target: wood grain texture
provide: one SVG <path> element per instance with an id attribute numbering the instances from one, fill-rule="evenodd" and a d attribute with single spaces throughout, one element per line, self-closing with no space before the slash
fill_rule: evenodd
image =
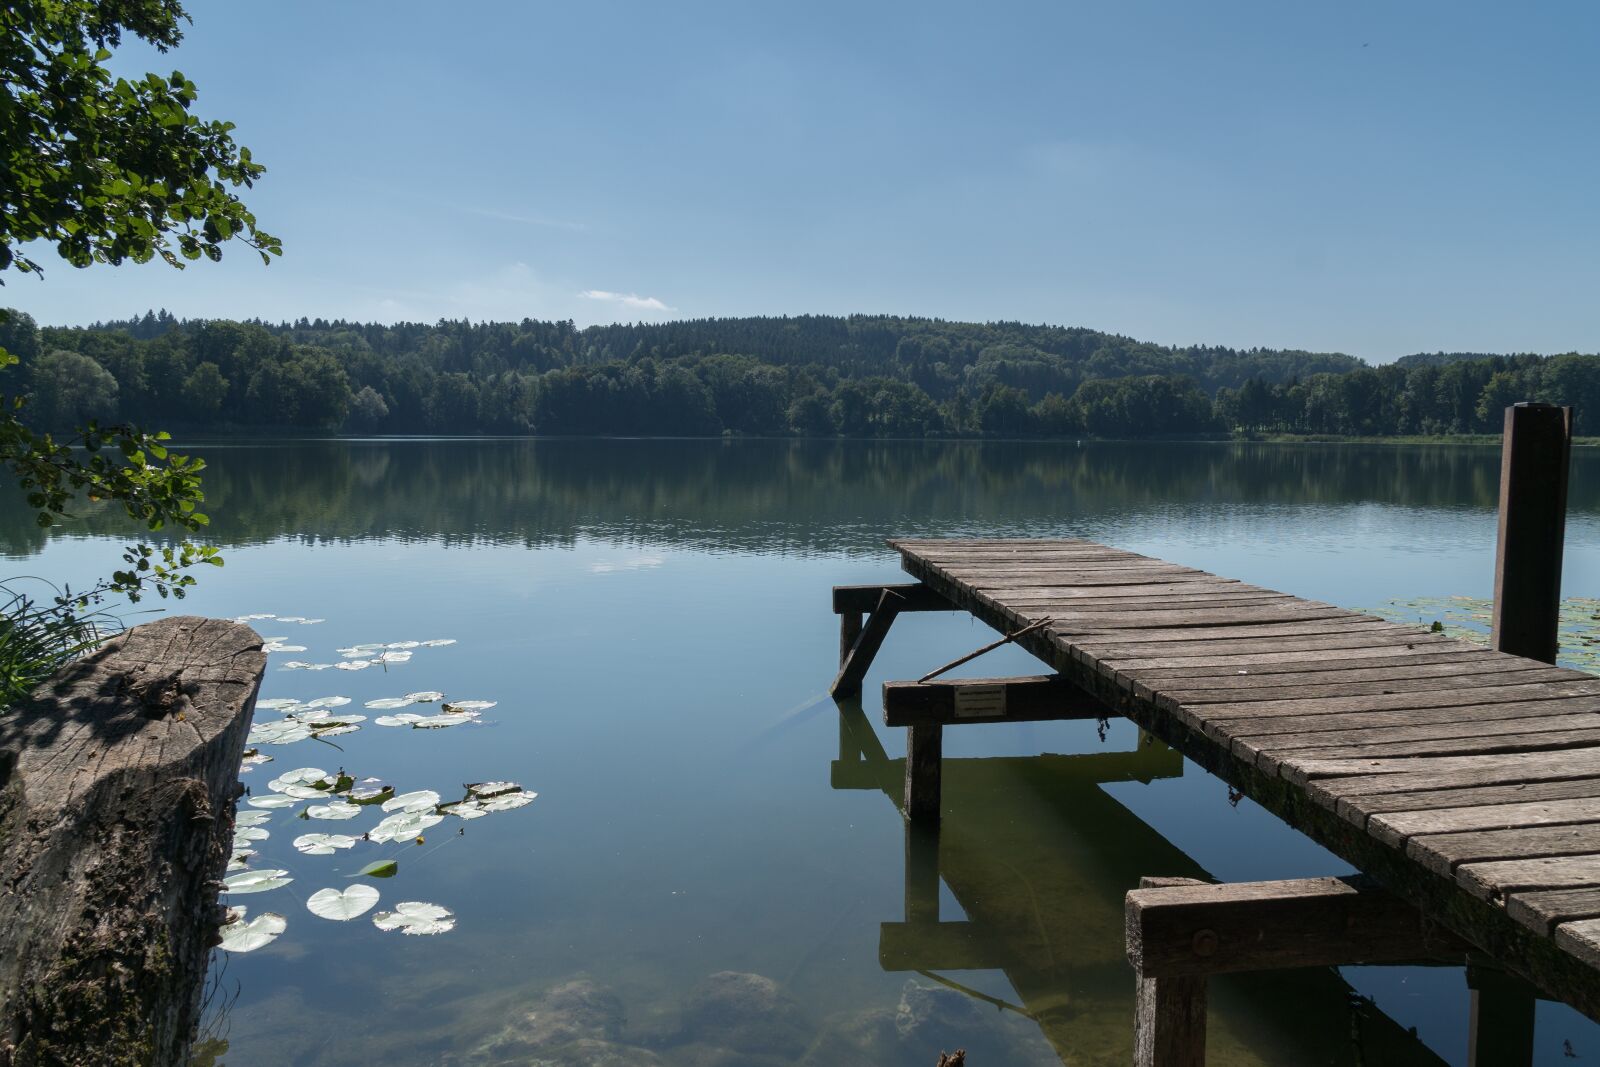
<path id="1" fill-rule="evenodd" d="M 196 1023 L 206 962 L 220 917 L 216 890 L 229 854 L 238 769 L 266 657 L 255 631 L 237 623 L 176 616 L 136 627 L 58 674 L 0 720 L 0 901 L 0 1063 L 140 1064 L 182 1062 Z"/>

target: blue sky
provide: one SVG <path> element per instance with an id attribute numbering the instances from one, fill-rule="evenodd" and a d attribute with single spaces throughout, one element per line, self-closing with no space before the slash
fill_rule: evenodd
<path id="1" fill-rule="evenodd" d="M 269 172 L 247 199 L 286 254 L 266 269 L 241 248 L 220 265 L 73 268 L 51 263 L 42 282 L 11 276 L 1 297 L 47 322 L 85 322 L 164 306 L 183 316 L 390 320 L 572 318 L 581 323 L 714 315 L 879 312 L 1085 325 L 1156 341 L 1340 349 L 1378 362 L 1417 350 L 1599 350 L 1600 4 L 1235 2 L 978 4 L 363 2 L 192 0 L 186 42 L 167 57 L 125 47 L 118 62 L 130 70 L 182 68 L 200 86 L 199 113 L 229 119 Z"/>

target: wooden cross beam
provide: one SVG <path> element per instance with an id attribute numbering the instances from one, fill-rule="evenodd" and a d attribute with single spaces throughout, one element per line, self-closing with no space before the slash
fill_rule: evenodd
<path id="1" fill-rule="evenodd" d="M 984 722 L 1015 722 L 1112 718 L 1118 714 L 1082 688 L 1058 674 L 1020 677 L 937 680 L 928 682 L 890 681 L 883 685 L 884 723 L 891 727 L 931 724 L 948 725 Z"/>
<path id="2" fill-rule="evenodd" d="M 1300 967 L 1410 962 L 1445 959 L 1465 962 L 1473 947 L 1425 919 L 1415 907 L 1390 894 L 1367 876 L 1214 885 L 1187 879 L 1148 879 L 1126 896 L 1126 949 L 1138 977 L 1135 1054 L 1136 1067 L 1204 1067 L 1206 978 L 1212 974 Z"/>

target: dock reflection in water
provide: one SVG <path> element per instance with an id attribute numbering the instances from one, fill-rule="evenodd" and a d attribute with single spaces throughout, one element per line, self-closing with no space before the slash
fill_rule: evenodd
<path id="1" fill-rule="evenodd" d="M 1065 1065 L 1131 1063 L 1135 981 L 1124 952 L 1124 894 L 1146 876 L 1206 878 L 1208 872 L 1099 788 L 1104 783 L 1179 777 L 1185 770 L 1179 754 L 1142 733 L 1134 751 L 943 760 L 943 819 L 936 834 L 907 825 L 905 844 L 905 912 L 902 920 L 882 922 L 878 958 L 884 970 L 911 972 L 1032 1019 Z M 1330 967 L 1218 977 L 1210 981 L 1209 1064 L 1444 1064 L 1428 1047 L 1362 998 Z M 882 791 L 898 809 L 903 806 L 904 760 L 889 758 L 858 700 L 840 703 L 840 753 L 830 772 L 833 788 Z M 978 992 L 948 972 L 1002 971 L 1021 1003 Z M 965 913 L 964 920 L 940 915 L 941 880 Z"/>

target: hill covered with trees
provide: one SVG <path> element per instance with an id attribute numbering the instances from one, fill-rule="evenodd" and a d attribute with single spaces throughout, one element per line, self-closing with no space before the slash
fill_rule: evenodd
<path id="1" fill-rule="evenodd" d="M 192 431 L 228 432 L 288 427 L 345 433 L 709 435 L 896 437 L 1171 436 L 1261 432 L 1376 435 L 1496 433 L 1504 403 L 1530 398 L 1577 404 L 1581 433 L 1600 432 L 1584 413 L 1600 398 L 1600 356 L 1414 357 L 1375 369 L 1348 355 L 1289 350 L 1162 346 L 1082 328 L 875 316 L 754 317 L 576 328 L 572 322 L 374 324 L 302 319 L 293 323 L 179 320 L 164 312 L 86 327 L 41 327 L 19 312 L 0 328 L 0 344 L 22 357 L 34 420 L 45 426 L 113 418 Z"/>

